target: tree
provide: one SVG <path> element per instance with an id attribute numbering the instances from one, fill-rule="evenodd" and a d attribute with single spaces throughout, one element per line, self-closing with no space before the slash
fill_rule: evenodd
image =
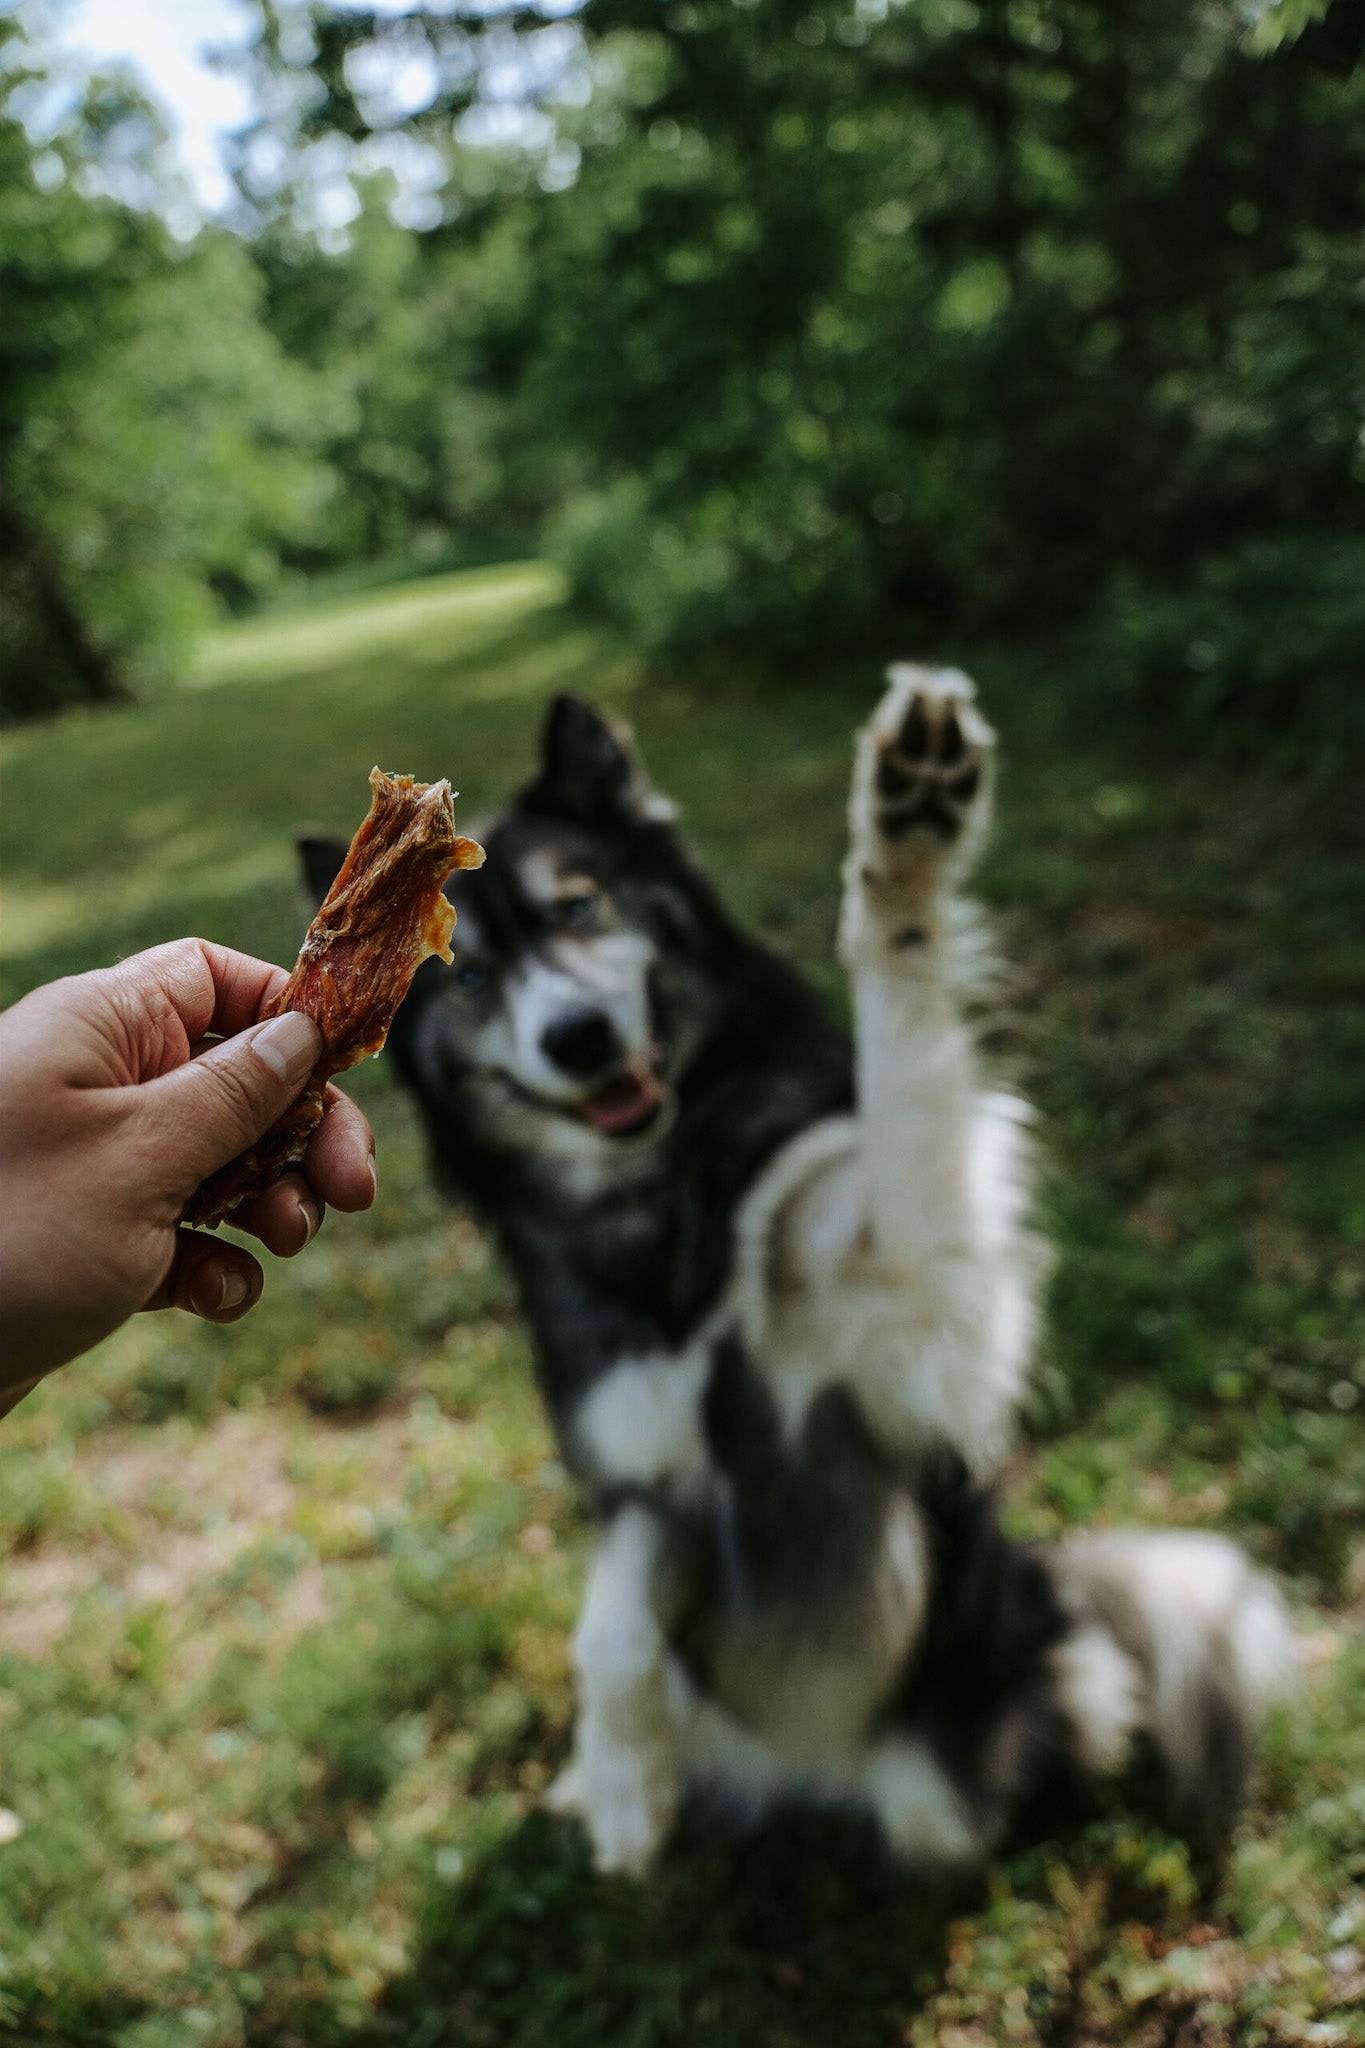
<path id="1" fill-rule="evenodd" d="M 347 482 L 305 556 L 312 564 L 391 560 L 490 544 L 490 535 L 529 549 L 554 498 L 557 474 L 543 435 L 508 398 L 517 380 L 517 336 L 525 332 L 530 286 L 525 212 L 500 204 L 471 228 L 460 221 L 439 232 L 416 233 L 393 222 L 391 178 L 373 175 L 359 182 L 361 205 L 342 250 L 325 250 L 281 213 L 261 228 L 250 248 L 266 286 L 264 319 L 291 360 L 307 368 L 326 395 L 326 459 Z"/>
<path id="2" fill-rule="evenodd" d="M 599 0 L 586 13 L 603 59 L 620 48 L 619 136 L 596 146 L 587 132 L 579 183 L 541 217 L 536 254 L 547 320 L 536 374 L 548 405 L 596 450 L 603 491 L 570 532 L 580 577 L 675 648 L 735 640 L 794 654 L 904 636 L 1037 627 L 1149 589 L 1175 595 L 1177 659 L 1192 618 L 1264 589 L 1267 550 L 1279 559 L 1278 597 L 1318 616 L 1330 584 L 1340 616 L 1332 649 L 1313 631 L 1303 641 L 1345 681 L 1365 616 L 1344 604 L 1365 528 L 1360 450 L 1365 378 L 1355 342 L 1365 190 L 1365 77 L 1338 71 L 1322 25 L 1261 64 L 1247 58 L 1231 19 L 1187 0 L 1050 0 L 893 8 L 879 25 L 806 0 L 748 10 L 710 0 L 660 10 L 642 0 Z M 1198 635 L 1218 666 L 1230 640 Z M 1159 665 L 1173 650 L 1159 632 L 1150 652 Z"/>
<path id="3" fill-rule="evenodd" d="M 674 655 L 727 647 L 786 661 L 852 648 L 1098 620 L 1111 673 L 1207 711 L 1236 698 L 1279 707 L 1287 681 L 1349 689 L 1365 628 L 1359 222 L 1365 210 L 1365 9 L 1358 0 L 1284 0 L 1247 35 L 1244 10 L 1197 0 L 902 0 L 850 9 L 845 0 L 590 0 L 579 21 L 587 106 L 545 103 L 580 161 L 570 190 L 503 202 L 524 219 L 534 292 L 519 299 L 511 403 L 588 488 L 565 506 L 556 534 L 580 590 Z M 386 50 L 427 48 L 433 99 L 409 124 L 431 142 L 477 88 L 477 23 L 462 24 L 453 61 L 447 12 L 402 17 L 317 7 L 307 129 L 363 135 Z"/>
<path id="4" fill-rule="evenodd" d="M 95 85 L 53 140 L 35 146 L 13 110 L 26 75 L 16 67 L 5 75 L 7 99 L 0 111 L 0 285 L 7 311 L 0 367 L 0 452 L 6 484 L 0 551 L 6 624 L 3 700 L 6 716 L 77 700 L 107 700 L 172 671 L 194 629 L 215 613 L 219 588 L 260 593 L 273 581 L 282 544 L 299 541 L 315 525 L 333 481 L 312 453 L 320 434 L 320 397 L 307 373 L 291 364 L 260 322 L 261 285 L 244 246 L 218 231 L 179 247 L 158 217 L 100 193 L 92 173 L 102 153 L 145 162 L 161 138 L 151 111 L 118 83 Z"/>

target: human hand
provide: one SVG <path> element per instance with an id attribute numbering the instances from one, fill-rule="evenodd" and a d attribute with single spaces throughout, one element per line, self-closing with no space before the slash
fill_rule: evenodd
<path id="1" fill-rule="evenodd" d="M 259 1023 L 261 1011 L 287 980 L 283 969 L 199 940 L 187 939 L 152 949 L 117 965 L 41 987 L 4 1013 L 0 1085 L 0 1135 L 5 1169 L 0 1197 L 0 1387 L 20 1390 L 107 1335 L 136 1310 L 177 1306 L 218 1324 L 236 1321 L 255 1305 L 264 1286 L 261 1266 L 246 1248 L 179 1225 L 185 1206 L 200 1182 L 260 1137 L 299 1094 L 321 1052 L 321 1037 L 312 1021 L 296 1011 Z M 299 1166 L 230 1218 L 278 1256 L 291 1257 L 312 1241 L 328 1204 L 347 1212 L 368 1208 L 374 1193 L 373 1137 L 361 1111 L 330 1086 L 326 1113 Z"/>

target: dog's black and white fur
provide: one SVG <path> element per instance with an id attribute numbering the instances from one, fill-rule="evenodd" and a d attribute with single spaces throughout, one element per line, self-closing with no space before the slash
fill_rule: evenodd
<path id="1" fill-rule="evenodd" d="M 1175 1818 L 1215 1835 L 1235 1810 L 1256 1717 L 1287 1669 L 1289 1638 L 1277 1598 L 1231 1545 L 1213 1535 L 1094 1533 L 1042 1550 L 1005 1539 L 991 1493 L 1026 1378 L 1045 1258 L 1028 1224 L 1029 1145 L 1024 1105 L 981 1084 L 962 1004 L 980 948 L 960 891 L 988 825 L 994 739 L 961 672 L 901 666 L 857 749 L 840 939 L 857 1015 L 853 1046 L 794 971 L 734 927 L 620 735 L 585 704 L 555 700 L 537 776 L 486 831 L 486 868 L 453 881 L 455 966 L 428 963 L 399 1015 L 390 1044 L 424 1117 L 439 1178 L 475 1204 L 517 1277 L 543 1392 L 564 1456 L 602 1515 L 602 1534 L 574 1647 L 580 1694 L 575 1751 L 551 1802 L 584 1818 L 603 1869 L 642 1870 L 663 1839 L 686 1787 L 709 1789 L 751 1810 L 794 1795 L 869 1810 L 896 1851 L 920 1865 L 962 1865 L 987 1855 L 1026 1808 L 1062 1784 L 1121 1772 L 1143 1743 L 1158 1756 Z M 336 847 L 313 839 L 304 848 L 316 887 L 335 871 Z"/>

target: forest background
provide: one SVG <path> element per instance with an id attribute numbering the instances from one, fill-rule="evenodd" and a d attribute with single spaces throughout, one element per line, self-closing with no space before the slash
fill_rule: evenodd
<path id="1" fill-rule="evenodd" d="M 230 143 L 235 198 L 215 219 L 196 217 L 160 117 L 127 74 L 78 77 L 45 54 L 42 10 L 6 23 L 0 126 L 0 438 L 6 715 L 154 690 L 177 677 L 205 625 L 324 587 L 548 551 L 580 602 L 624 627 L 658 670 L 788 672 L 893 648 L 1064 640 L 1102 703 L 1181 719 L 1236 746 L 1358 718 L 1365 628 L 1364 9 L 1358 0 L 1213 0 L 600 0 L 380 9 L 264 0 L 256 41 L 222 56 L 247 84 L 254 115 Z"/>

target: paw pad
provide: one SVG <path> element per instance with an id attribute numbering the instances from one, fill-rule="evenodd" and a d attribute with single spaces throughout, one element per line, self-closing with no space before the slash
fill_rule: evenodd
<path id="1" fill-rule="evenodd" d="M 964 729 L 955 700 L 915 693 L 894 736 L 880 745 L 875 776 L 878 827 L 885 838 L 895 839 L 915 829 L 949 842 L 961 832 L 967 808 L 981 783 L 981 752 Z"/>

